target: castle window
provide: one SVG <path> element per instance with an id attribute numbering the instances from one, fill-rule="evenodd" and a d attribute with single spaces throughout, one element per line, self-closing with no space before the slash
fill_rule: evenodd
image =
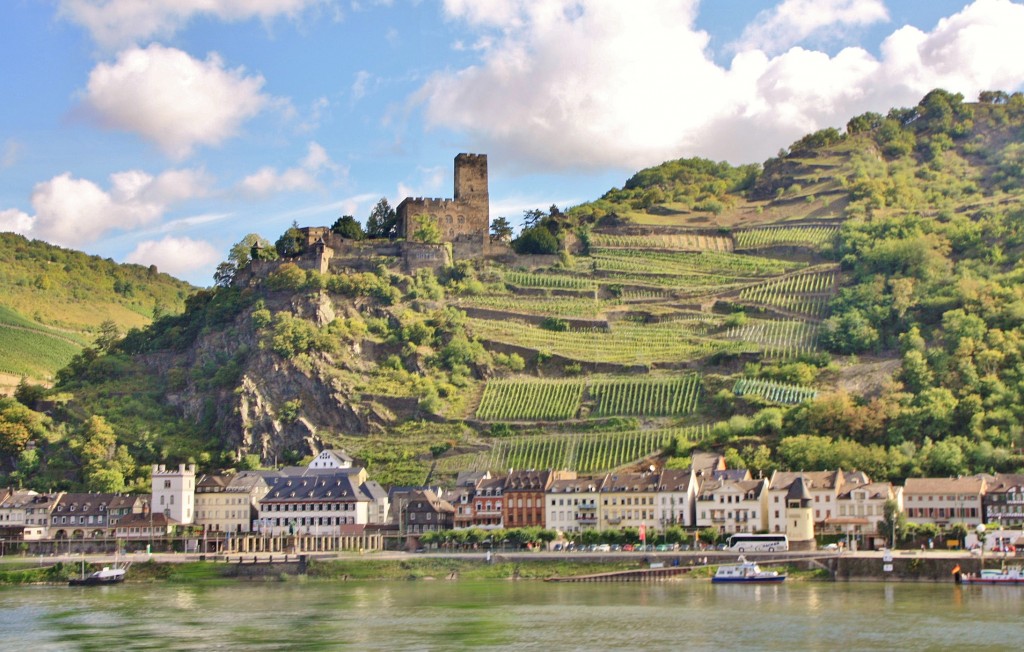
<path id="1" fill-rule="evenodd" d="M 464 224 L 465 222 L 465 216 L 463 215 L 459 215 L 458 218 L 458 223 L 460 224 Z"/>
<path id="2" fill-rule="evenodd" d="M 449 224 L 451 224 L 453 220 L 451 215 L 446 215 L 445 218 L 445 222 Z"/>

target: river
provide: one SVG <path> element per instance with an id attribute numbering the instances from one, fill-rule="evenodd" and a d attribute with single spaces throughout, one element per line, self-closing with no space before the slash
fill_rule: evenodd
<path id="1" fill-rule="evenodd" d="M 411 650 L 515 649 L 520 650 L 863 650 L 899 647 L 908 650 L 941 649 L 1021 649 L 1024 587 L 961 587 L 950 584 L 793 582 L 775 586 L 725 586 L 694 580 L 647 584 L 552 584 L 540 582 L 423 581 L 409 582 L 293 582 L 126 585 L 106 587 L 11 587 L 0 589 L 0 649 L 28 652 L 76 650 L 328 650 L 332 649 Z"/>

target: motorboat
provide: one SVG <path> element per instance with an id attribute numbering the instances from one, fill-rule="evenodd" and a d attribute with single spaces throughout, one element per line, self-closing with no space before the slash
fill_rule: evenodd
<path id="1" fill-rule="evenodd" d="M 712 583 L 780 583 L 786 579 L 786 574 L 775 571 L 764 571 L 756 563 L 748 561 L 741 556 L 736 564 L 720 565 L 712 579 Z"/>
<path id="2" fill-rule="evenodd" d="M 69 581 L 69 586 L 92 586 L 122 583 L 125 578 L 126 572 L 126 568 L 110 567 L 106 566 L 88 575 L 84 575 L 79 578 L 74 578 Z"/>
<path id="3" fill-rule="evenodd" d="M 1011 566 L 998 569 L 982 569 L 979 574 L 965 573 L 960 577 L 960 581 L 964 584 L 999 585 L 1024 585 L 1024 569 L 1019 566 Z"/>

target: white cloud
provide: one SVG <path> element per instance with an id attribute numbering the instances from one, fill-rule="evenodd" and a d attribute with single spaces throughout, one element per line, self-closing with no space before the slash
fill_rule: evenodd
<path id="1" fill-rule="evenodd" d="M 275 168 L 268 166 L 245 178 L 240 184 L 243 191 L 248 194 L 260 196 L 278 192 L 285 192 L 317 189 L 320 185 L 318 178 L 319 173 L 325 170 L 339 170 L 338 166 L 333 163 L 322 146 L 314 142 L 309 144 L 307 154 L 297 167 L 290 168 L 280 172 Z"/>
<path id="2" fill-rule="evenodd" d="M 833 32 L 843 28 L 866 26 L 878 22 L 889 20 L 888 12 L 882 0 L 786 0 L 772 9 L 761 12 L 745 30 L 736 46 L 737 50 L 760 49 L 770 53 L 780 52 L 822 30 Z"/>
<path id="3" fill-rule="evenodd" d="M 1024 77 L 1024 6 L 1005 0 L 977 0 L 927 33 L 908 26 L 891 34 L 876 55 L 855 46 L 833 55 L 796 47 L 774 57 L 756 48 L 738 52 L 727 67 L 716 64 L 707 49 L 708 35 L 694 27 L 696 2 L 605 1 L 445 0 L 448 18 L 464 22 L 494 42 L 481 51 L 478 65 L 434 74 L 412 99 L 424 104 L 426 124 L 468 133 L 474 148 L 523 168 L 639 167 L 682 156 L 698 155 L 744 162 L 763 159 L 807 132 L 826 126 L 841 126 L 855 114 L 914 104 L 933 87 L 943 87 L 971 98 L 984 89 L 1016 90 Z M 853 24 L 871 16 L 841 13 L 847 3 L 831 2 L 833 23 Z M 784 2 L 775 12 L 792 20 L 793 4 Z M 820 15 L 805 25 L 825 25 Z"/>
<path id="4" fill-rule="evenodd" d="M 0 210 L 0 232 L 12 232 L 27 236 L 31 235 L 32 228 L 34 220 L 33 217 L 17 209 Z"/>
<path id="5" fill-rule="evenodd" d="M 0 228 L 11 226 L 20 233 L 44 239 L 55 244 L 76 247 L 95 241 L 111 230 L 125 231 L 152 224 L 163 216 L 170 206 L 206 193 L 208 182 L 203 172 L 192 170 L 172 170 L 155 177 L 144 172 L 135 170 L 111 174 L 109 190 L 105 190 L 90 180 L 73 178 L 68 172 L 34 186 L 31 201 L 35 214 L 31 216 L 15 209 L 0 212 Z"/>
<path id="6" fill-rule="evenodd" d="M 260 76 L 246 75 L 243 69 L 227 70 L 217 54 L 211 54 L 202 62 L 179 50 L 154 44 L 144 49 L 134 48 L 121 52 L 114 63 L 99 64 L 91 71 L 84 98 L 100 123 L 110 128 L 134 132 L 155 143 L 170 156 L 183 159 L 198 145 L 217 145 L 237 133 L 242 123 L 260 112 L 271 102 L 271 98 L 260 92 L 265 80 Z"/>
<path id="7" fill-rule="evenodd" d="M 140 242 L 133 251 L 126 256 L 126 262 L 144 265 L 156 265 L 159 270 L 178 277 L 195 276 L 197 272 L 203 271 L 221 259 L 221 254 L 213 246 L 206 242 L 185 237 L 179 238 L 168 236 L 160 240 L 151 240 Z"/>
<path id="8" fill-rule="evenodd" d="M 14 166 L 18 160 L 21 152 L 22 147 L 21 143 L 13 139 L 9 139 L 4 142 L 2 153 L 0 153 L 0 169 L 6 169 Z"/>
<path id="9" fill-rule="evenodd" d="M 240 21 L 255 18 L 268 21 L 280 15 L 295 17 L 311 5 L 324 4 L 324 0 L 60 0 L 59 15 L 86 28 L 96 42 L 105 47 L 116 47 L 147 40 L 156 37 L 169 37 L 195 16 L 211 16 L 223 21 Z"/>

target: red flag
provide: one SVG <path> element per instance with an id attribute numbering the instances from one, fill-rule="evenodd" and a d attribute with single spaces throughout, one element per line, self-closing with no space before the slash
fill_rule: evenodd
<path id="1" fill-rule="evenodd" d="M 644 523 L 639 526 L 639 538 L 642 544 L 646 542 L 646 527 Z"/>

